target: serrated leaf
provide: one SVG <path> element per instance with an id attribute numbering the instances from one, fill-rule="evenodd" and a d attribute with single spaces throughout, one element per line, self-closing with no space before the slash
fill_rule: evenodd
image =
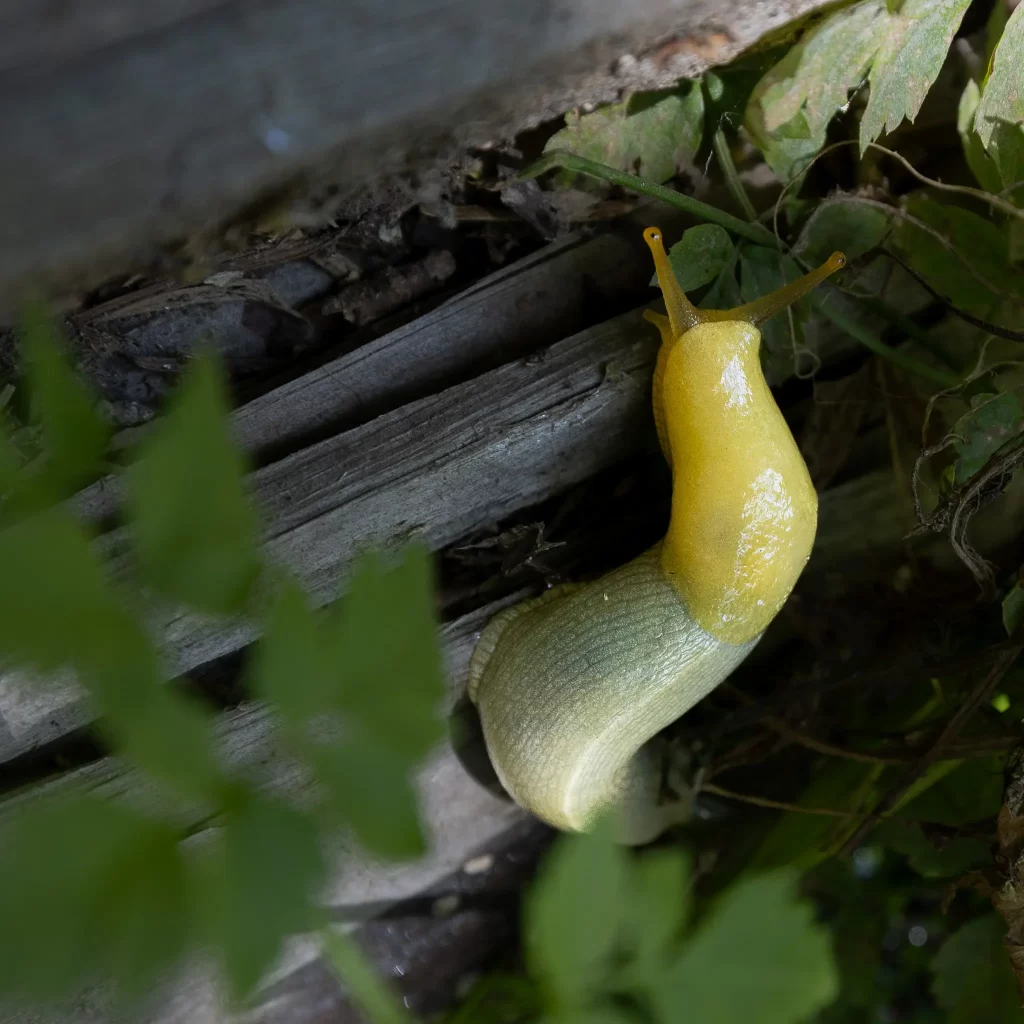
<path id="1" fill-rule="evenodd" d="M 915 193 L 906 202 L 906 212 L 932 229 L 940 237 L 904 218 L 896 218 L 891 245 L 941 295 L 957 306 L 981 316 L 988 315 L 1002 301 L 1001 296 L 1024 296 L 1024 281 L 1009 262 L 1007 237 L 998 225 L 964 208 L 940 203 L 921 193 Z M 948 243 L 952 251 L 940 239 Z"/>
<path id="2" fill-rule="evenodd" d="M 1024 579 L 1019 579 L 1018 581 L 1002 601 L 1002 621 L 1008 636 L 1013 635 L 1024 621 Z"/>
<path id="3" fill-rule="evenodd" d="M 695 290 L 715 280 L 723 270 L 735 260 L 735 248 L 727 232 L 718 225 L 702 224 L 686 230 L 681 239 L 669 249 L 669 260 L 679 284 L 684 292 Z M 656 273 L 651 281 L 651 285 L 658 285 Z"/>
<path id="4" fill-rule="evenodd" d="M 182 955 L 193 928 L 192 880 L 175 831 L 166 825 L 80 791 L 66 798 L 39 802 L 19 810 L 6 821 L 0 851 L 0 872 L 6 883 L 0 889 L 0 987 L 6 994 L 48 1000 L 72 994 L 82 983 L 103 978 L 113 981 L 123 995 L 140 995 Z"/>
<path id="5" fill-rule="evenodd" d="M 79 524 L 62 509 L 51 509 L 0 532 L 0 637 L 0 657 L 43 673 L 71 667 L 93 696 L 100 714 L 99 726 L 123 756 L 178 791 L 199 799 L 207 797 L 220 778 L 212 755 L 212 735 L 209 718 L 164 684 L 159 657 L 148 635 L 113 588 Z"/>
<path id="6" fill-rule="evenodd" d="M 76 375 L 67 358 L 53 322 L 41 306 L 31 305 L 24 316 L 22 330 L 22 347 L 26 363 L 33 421 L 39 426 L 45 458 L 39 485 L 48 501 L 56 502 L 72 494 L 100 472 L 112 432 L 110 424 L 102 419 L 97 410 L 97 399 Z"/>
<path id="7" fill-rule="evenodd" d="M 888 17 L 883 0 L 868 0 L 841 9 L 804 36 L 794 49 L 796 54 L 785 76 L 778 76 L 764 92 L 762 100 L 765 126 L 771 134 L 803 112 L 811 135 L 822 133 L 836 112 L 846 103 L 850 92 L 861 84 L 885 35 Z"/>
<path id="8" fill-rule="evenodd" d="M 204 354 L 193 364 L 166 417 L 155 425 L 152 435 L 143 442 L 139 461 L 130 469 L 129 503 L 138 558 L 146 583 L 164 596 L 213 614 L 227 614 L 244 608 L 261 568 L 256 515 L 244 488 L 245 463 L 228 433 L 228 410 L 222 376 L 213 358 Z"/>
<path id="9" fill-rule="evenodd" d="M 1006 931 L 1006 922 L 993 912 L 969 922 L 947 939 L 932 962 L 932 989 L 937 1002 L 947 1014 L 947 1024 L 1018 1024 L 1024 1017 L 1013 974 L 1003 942 Z"/>
<path id="10" fill-rule="evenodd" d="M 904 0 L 897 14 L 890 14 L 886 20 L 885 35 L 873 60 L 869 75 L 870 91 L 868 102 L 861 119 L 859 138 L 861 152 L 884 132 L 891 132 L 905 119 L 911 121 L 915 119 L 928 92 L 938 75 L 970 0 Z"/>
<path id="11" fill-rule="evenodd" d="M 605 827 L 592 834 L 561 836 L 544 862 L 527 902 L 525 912 L 525 933 L 526 955 L 533 974 L 544 981 L 550 992 L 564 1005 L 571 1005 L 595 994 L 607 970 L 626 907 L 628 889 L 626 856 L 623 850 L 612 842 L 609 829 Z"/>
<path id="12" fill-rule="evenodd" d="M 206 897 L 213 902 L 212 926 L 220 947 L 233 996 L 241 1000 L 253 989 L 279 952 L 286 937 L 318 927 L 322 916 L 312 903 L 324 878 L 324 865 L 317 828 L 309 817 L 293 807 L 254 793 L 240 793 L 223 818 L 215 871 L 208 877 L 212 885 Z"/>
<path id="13" fill-rule="evenodd" d="M 793 250 L 795 255 L 814 266 L 823 263 L 836 251 L 842 251 L 850 262 L 877 248 L 891 228 L 891 218 L 883 209 L 840 197 L 821 202 L 814 210 L 803 227 Z"/>
<path id="14" fill-rule="evenodd" d="M 700 145 L 704 118 L 704 104 L 700 81 L 686 83 L 681 89 L 668 93 L 639 93 L 623 103 L 608 106 L 584 115 L 574 113 L 567 115 L 565 128 L 555 134 L 546 144 L 545 151 L 565 150 L 621 170 L 630 171 L 657 183 L 665 182 L 692 159 Z"/>
<path id="15" fill-rule="evenodd" d="M 975 127 L 982 142 L 987 149 L 992 145 L 995 129 L 1001 123 L 1016 126 L 1024 125 L 1024 9 L 1018 4 L 1009 18 L 992 56 L 991 69 L 984 84 L 983 94 L 977 109 Z"/>
<path id="16" fill-rule="evenodd" d="M 992 157 L 987 153 L 979 135 L 975 129 L 975 117 L 981 94 L 977 83 L 973 80 L 969 80 L 962 93 L 958 106 L 957 125 L 965 158 L 973 174 L 981 186 L 989 192 L 998 193 L 1002 187 L 999 169 Z"/>
<path id="17" fill-rule="evenodd" d="M 728 890 L 691 937 L 661 981 L 652 987 L 651 996 L 659 1024 L 678 1024 L 681 1007 L 685 1007 L 687 1017 L 704 1024 L 733 1024 L 740 1020 L 756 1019 L 759 1024 L 790 1024 L 807 1019 L 833 1001 L 838 991 L 838 981 L 828 932 L 815 922 L 813 908 L 795 897 L 796 872 L 786 870 L 742 881 Z"/>
<path id="18" fill-rule="evenodd" d="M 971 409 L 955 423 L 953 430 L 956 439 L 954 443 L 958 458 L 954 466 L 954 485 L 961 486 L 983 467 L 990 457 L 1009 440 L 1019 434 L 1024 426 L 1024 409 L 1016 395 L 1010 391 L 997 394 L 974 395 L 971 400 Z"/>
<path id="19" fill-rule="evenodd" d="M 421 544 L 408 545 L 399 561 L 389 566 L 378 553 L 368 553 L 359 558 L 352 569 L 348 594 L 339 604 L 333 631 L 335 656 L 345 682 L 338 695 L 339 706 L 377 742 L 398 753 L 410 763 L 428 754 L 445 732 L 440 711 L 445 692 L 445 679 L 438 642 L 430 554 Z"/>
<path id="20" fill-rule="evenodd" d="M 764 96 L 777 86 L 786 83 L 795 76 L 799 67 L 800 54 L 795 47 L 760 80 L 751 92 L 744 115 L 744 125 L 753 142 L 761 151 L 768 165 L 781 181 L 788 182 L 804 174 L 812 160 L 824 145 L 825 127 L 811 126 L 804 111 L 800 111 L 785 123 L 769 129 L 765 121 Z"/>

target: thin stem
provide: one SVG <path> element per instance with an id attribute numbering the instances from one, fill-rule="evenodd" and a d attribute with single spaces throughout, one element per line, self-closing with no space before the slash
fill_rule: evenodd
<path id="1" fill-rule="evenodd" d="M 812 297 L 815 308 L 838 327 L 871 351 L 897 366 L 927 379 L 943 388 L 956 388 L 960 383 L 960 379 L 955 375 L 939 368 L 932 367 L 901 351 L 887 345 L 873 334 L 839 311 L 824 297 Z"/>
<path id="2" fill-rule="evenodd" d="M 741 793 L 711 784 L 702 784 L 700 791 L 760 807 L 790 812 L 794 812 L 812 815 L 834 817 L 848 819 L 856 816 L 853 812 L 841 811 L 829 808 L 806 807 L 794 804 Z"/>
<path id="3" fill-rule="evenodd" d="M 719 126 L 713 137 L 713 151 L 721 169 L 727 186 L 734 199 L 750 222 L 757 221 L 756 211 L 740 178 L 734 162 L 723 130 Z"/>
<path id="4" fill-rule="evenodd" d="M 594 177 L 662 201 L 684 212 L 719 225 L 735 234 L 762 245 L 777 247 L 777 241 L 771 232 L 759 225 L 750 223 L 717 208 L 664 186 L 653 183 L 631 174 L 619 171 L 595 161 L 560 150 L 554 150 L 545 154 L 518 175 L 520 179 L 534 178 L 554 168 L 561 168 Z"/>

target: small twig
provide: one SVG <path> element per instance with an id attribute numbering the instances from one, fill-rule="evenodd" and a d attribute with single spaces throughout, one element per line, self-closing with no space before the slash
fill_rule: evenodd
<path id="1" fill-rule="evenodd" d="M 757 220 L 757 214 L 752 202 L 739 176 L 729 148 L 728 142 L 720 126 L 715 132 L 713 138 L 713 150 L 723 174 L 727 186 L 734 199 L 749 221 L 753 222 Z"/>
<path id="2" fill-rule="evenodd" d="M 1024 332 L 1018 331 L 988 322 L 958 307 L 934 289 L 928 281 L 893 252 L 886 250 L 886 255 L 896 262 L 942 305 L 950 312 L 971 325 L 979 328 L 991 334 L 1013 341 L 1024 342 Z"/>
<path id="3" fill-rule="evenodd" d="M 703 784 L 699 790 L 703 792 L 707 792 L 725 798 L 765 808 L 812 815 L 834 817 L 848 819 L 856 816 L 855 813 L 827 808 L 806 807 L 782 801 L 740 793 L 712 784 Z"/>
<path id="4" fill-rule="evenodd" d="M 892 812 L 917 780 L 938 760 L 942 760 L 946 749 L 974 712 L 989 699 L 994 690 L 1014 663 L 1023 648 L 1018 645 L 1002 652 L 997 656 L 988 673 L 983 677 L 927 750 L 910 766 L 897 783 L 886 794 L 871 813 L 867 815 L 843 846 L 842 853 L 851 854 L 864 840 L 881 818 Z"/>

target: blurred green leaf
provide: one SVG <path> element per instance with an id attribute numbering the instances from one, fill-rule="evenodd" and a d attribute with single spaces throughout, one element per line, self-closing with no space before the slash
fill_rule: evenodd
<path id="1" fill-rule="evenodd" d="M 527 958 L 533 974 L 544 980 L 548 989 L 562 1005 L 571 1006 L 594 997 L 606 977 L 619 930 L 626 910 L 628 895 L 627 862 L 625 852 L 613 843 L 607 824 L 593 834 L 561 836 L 545 859 L 527 902 L 525 912 L 525 941 Z"/>
<path id="2" fill-rule="evenodd" d="M 387 857 L 413 857 L 423 852 L 423 840 L 411 777 L 413 767 L 438 744 L 444 733 L 441 710 L 445 689 L 437 631 L 429 553 L 420 545 L 411 545 L 394 565 L 375 553 L 362 556 L 352 568 L 347 596 L 329 613 L 313 612 L 298 585 L 287 579 L 280 585 L 249 671 L 252 689 L 276 706 L 287 723 L 290 742 L 316 773 L 334 810 L 367 848 Z"/>
<path id="3" fill-rule="evenodd" d="M 975 129 L 975 117 L 981 94 L 976 81 L 969 80 L 961 96 L 958 107 L 957 125 L 965 158 L 972 172 L 982 188 L 992 193 L 998 193 L 1003 186 L 998 167 L 992 157 L 987 153 L 979 135 Z"/>
<path id="4" fill-rule="evenodd" d="M 718 225 L 702 224 L 686 230 L 681 239 L 669 249 L 669 259 L 678 282 L 684 292 L 695 290 L 715 280 L 723 270 L 735 260 L 735 248 L 727 232 Z M 652 286 L 657 285 L 657 273 L 651 279 Z"/>
<path id="5" fill-rule="evenodd" d="M 842 251 L 850 262 L 857 259 L 878 247 L 890 230 L 892 220 L 883 209 L 841 197 L 821 202 L 814 210 L 803 227 L 793 250 L 795 255 L 814 266 L 824 263 L 834 251 Z"/>
<path id="6" fill-rule="evenodd" d="M 233 997 L 241 1000 L 253 989 L 275 958 L 287 936 L 319 927 L 321 914 L 312 903 L 325 876 L 318 832 L 312 820 L 299 810 L 255 793 L 239 791 L 223 815 L 221 831 L 206 894 L 211 906 L 211 923 L 221 951 Z"/>
<path id="7" fill-rule="evenodd" d="M 681 849 L 655 849 L 636 859 L 631 866 L 629 892 L 625 914 L 625 926 L 634 955 L 636 969 L 642 977 L 652 978 L 666 961 L 673 941 L 679 938 L 689 910 L 691 877 L 687 858 Z"/>
<path id="8" fill-rule="evenodd" d="M 639 93 L 622 103 L 600 108 L 589 114 L 570 113 L 566 118 L 567 125 L 548 140 L 544 151 L 565 150 L 623 171 L 629 171 L 658 184 L 666 181 L 691 160 L 701 144 L 704 116 L 704 101 L 700 81 L 693 81 L 670 93 Z"/>
<path id="9" fill-rule="evenodd" d="M 209 717 L 164 684 L 159 656 L 145 630 L 113 588 L 79 524 L 64 510 L 54 508 L 0 532 L 0 562 L 5 566 L 0 578 L 0 655 L 42 673 L 72 667 L 96 701 L 102 731 L 118 745 L 119 752 L 159 780 L 194 798 L 207 798 L 220 777 L 213 758 Z"/>
<path id="10" fill-rule="evenodd" d="M 886 18 L 884 36 L 874 57 L 869 75 L 870 91 L 868 102 L 861 119 L 859 136 L 861 152 L 884 132 L 891 132 L 905 119 L 911 121 L 915 119 L 928 92 L 939 73 L 970 0 L 904 0 L 898 12 Z"/>
<path id="11" fill-rule="evenodd" d="M 992 57 L 991 68 L 984 85 L 981 99 L 977 109 L 975 127 L 986 149 L 991 147 L 997 125 L 1001 123 L 1016 126 L 1024 125 L 1024 10 L 1019 4 L 1009 17 Z"/>
<path id="12" fill-rule="evenodd" d="M 8 816 L 0 846 L 0 872 L 6 883 L 0 887 L 0 988 L 5 994 L 49 1001 L 74 994 L 81 984 L 102 979 L 112 980 L 124 996 L 140 996 L 182 956 L 193 929 L 192 881 L 174 829 L 126 808 L 79 791 L 65 798 L 35 802 Z"/>
<path id="13" fill-rule="evenodd" d="M 976 919 L 963 926 L 947 940 L 934 958 L 932 988 L 937 1002 L 946 1011 L 948 1024 L 1017 1024 L 1024 1014 L 1003 940 L 1006 930 L 1006 922 L 994 912 Z"/>
<path id="14" fill-rule="evenodd" d="M 1010 439 L 1020 434 L 1024 421 L 1024 409 L 1015 394 L 1010 391 L 997 394 L 981 394 L 972 396 L 970 410 L 956 422 L 952 431 L 956 437 L 954 444 L 958 457 L 954 467 L 954 485 L 961 486 L 983 467 L 990 457 Z"/>
<path id="15" fill-rule="evenodd" d="M 390 564 L 378 553 L 363 554 L 352 567 L 348 592 L 334 612 L 333 636 L 334 650 L 344 683 L 338 694 L 339 705 L 372 739 L 413 763 L 430 752 L 445 733 L 440 709 L 445 693 L 445 678 L 438 641 L 430 554 L 422 544 L 407 545 L 400 559 Z"/>
<path id="16" fill-rule="evenodd" d="M 413 859 L 425 853 L 425 844 L 409 763 L 397 753 L 359 735 L 351 735 L 344 744 L 310 743 L 306 749 L 306 756 L 327 793 L 331 808 L 368 851 L 390 859 Z"/>
<path id="17" fill-rule="evenodd" d="M 206 354 L 195 361 L 165 417 L 154 426 L 153 433 L 142 443 L 140 459 L 130 470 L 129 506 L 136 548 L 146 583 L 165 596 L 205 612 L 227 614 L 244 608 L 261 568 L 257 517 L 244 488 L 245 463 L 229 435 L 225 385 L 215 360 Z"/>
<path id="18" fill-rule="evenodd" d="M 102 419 L 97 410 L 97 399 L 77 376 L 68 361 L 56 327 L 42 306 L 33 304 L 25 312 L 22 328 L 22 350 L 26 362 L 33 421 L 39 425 L 45 458 L 40 485 L 47 501 L 56 502 L 72 494 L 101 471 L 112 431 L 110 424 Z"/>
<path id="19" fill-rule="evenodd" d="M 1013 635 L 1024 621 L 1024 579 L 1019 579 L 1003 600 L 1002 605 L 1002 619 L 1004 627 L 1008 636 Z"/>
<path id="20" fill-rule="evenodd" d="M 662 980 L 652 988 L 651 996 L 659 1024 L 677 1024 L 684 1006 L 686 1018 L 705 1024 L 733 1024 L 737 1021 L 755 1019 L 760 1024 L 796 1024 L 828 1005 L 838 993 L 838 982 L 828 932 L 815 922 L 813 907 L 795 898 L 797 872 L 785 870 L 745 880 L 727 890 L 696 930 Z"/>

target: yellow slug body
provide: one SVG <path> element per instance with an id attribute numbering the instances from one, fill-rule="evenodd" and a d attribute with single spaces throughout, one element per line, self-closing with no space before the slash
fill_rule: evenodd
<path id="1" fill-rule="evenodd" d="M 662 543 L 593 583 L 565 585 L 498 615 L 483 632 L 469 664 L 469 696 L 477 706 L 491 762 L 506 791 L 522 806 L 559 829 L 586 830 L 600 812 L 615 806 L 623 842 L 642 843 L 688 815 L 688 799 L 664 800 L 667 750 L 651 740 L 719 684 L 749 653 L 789 595 L 810 554 L 816 529 L 817 497 L 799 450 L 764 380 L 759 362 L 760 324 L 845 263 L 838 252 L 820 269 L 762 299 L 730 311 L 695 310 L 677 284 L 657 229 L 646 231 L 669 316 L 647 314 L 663 335 L 652 388 L 654 419 L 673 478 L 671 523 Z"/>
<path id="2" fill-rule="evenodd" d="M 668 355 L 662 389 L 668 445 L 672 454 L 673 490 L 671 524 L 664 543 L 662 565 L 666 575 L 678 588 L 695 620 L 714 637 L 732 643 L 744 643 L 760 635 L 782 607 L 810 554 L 817 526 L 817 495 L 795 441 L 764 380 L 758 354 L 760 331 L 747 323 L 730 321 L 696 325 L 685 333 Z"/>

